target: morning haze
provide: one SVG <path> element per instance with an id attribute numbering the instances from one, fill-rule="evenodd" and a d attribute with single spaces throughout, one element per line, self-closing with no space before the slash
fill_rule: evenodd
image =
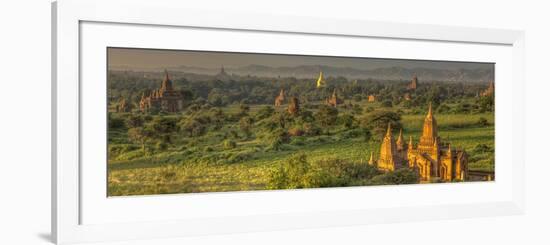
<path id="1" fill-rule="evenodd" d="M 180 67 L 193 67 L 211 69 L 217 69 L 224 65 L 227 68 L 236 68 L 254 65 L 273 67 L 322 66 L 368 70 L 383 68 L 399 67 L 407 69 L 424 68 L 455 71 L 463 69 L 470 70 L 493 70 L 494 64 L 490 63 L 434 61 L 387 59 L 316 56 L 269 54 L 194 51 L 164 50 L 148 49 L 108 48 L 109 62 L 109 69 L 116 69 L 147 70 Z"/>

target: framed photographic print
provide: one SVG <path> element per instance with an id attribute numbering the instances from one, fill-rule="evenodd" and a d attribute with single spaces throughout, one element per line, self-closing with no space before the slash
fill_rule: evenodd
<path id="1" fill-rule="evenodd" d="M 520 214 L 523 210 L 523 35 L 521 31 L 279 16 L 194 11 L 183 16 L 178 13 L 186 6 L 175 1 L 133 1 L 129 6 L 118 2 L 65 0 L 53 3 L 53 137 L 53 234 L 57 243 L 156 238 L 269 230 Z"/>
<path id="2" fill-rule="evenodd" d="M 359 58 L 343 57 L 123 48 L 107 47 L 107 98 L 108 196 L 146 195 L 184 193 L 263 190 L 429 183 L 447 183 L 494 180 L 494 63 L 475 63 L 440 61 Z"/>

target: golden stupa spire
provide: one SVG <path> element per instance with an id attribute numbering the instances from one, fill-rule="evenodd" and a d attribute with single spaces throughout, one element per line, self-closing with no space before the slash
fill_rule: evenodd
<path id="1" fill-rule="evenodd" d="M 318 80 L 317 80 L 316 84 L 317 88 L 324 87 L 326 87 L 326 81 L 324 79 L 322 71 L 320 71 Z"/>
<path id="2" fill-rule="evenodd" d="M 433 103 L 429 102 L 429 105 L 427 117 L 432 118 L 433 118 L 432 104 Z"/>
<path id="3" fill-rule="evenodd" d="M 423 127 L 423 132 L 422 136 L 426 139 L 432 139 L 429 141 L 433 142 L 434 139 L 438 137 L 437 132 L 437 125 L 436 118 L 435 120 L 433 113 L 432 104 L 430 101 L 429 105 L 428 112 L 425 119 Z"/>
<path id="4" fill-rule="evenodd" d="M 386 137 L 391 137 L 391 123 L 388 123 L 387 132 L 386 133 Z"/>
<path id="5" fill-rule="evenodd" d="M 398 138 L 396 142 L 398 150 L 403 150 L 404 144 L 404 142 L 402 133 L 402 129 L 401 127 Z"/>
<path id="6" fill-rule="evenodd" d="M 403 138 L 402 129 L 400 129 L 400 130 L 397 142 L 399 143 L 403 143 Z"/>
<path id="7" fill-rule="evenodd" d="M 164 80 L 170 80 L 169 74 L 167 70 L 167 69 L 164 70 L 165 76 Z"/>

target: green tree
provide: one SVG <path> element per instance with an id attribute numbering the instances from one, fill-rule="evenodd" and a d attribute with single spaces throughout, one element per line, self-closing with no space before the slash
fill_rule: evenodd
<path id="1" fill-rule="evenodd" d="M 326 105 L 322 105 L 319 109 L 315 116 L 315 117 L 319 123 L 327 132 L 328 134 L 329 130 L 329 127 L 335 124 L 337 120 L 338 114 L 338 110 L 334 107 L 333 107 Z"/>
<path id="2" fill-rule="evenodd" d="M 250 106 L 244 103 L 241 103 L 239 107 L 239 111 L 237 115 L 240 117 L 248 116 L 248 114 L 250 110 Z"/>
<path id="3" fill-rule="evenodd" d="M 397 113 L 390 111 L 375 111 L 364 116 L 362 120 L 362 127 L 369 129 L 381 139 L 387 130 L 388 124 L 391 124 L 392 130 L 400 129 L 402 128 L 401 121 L 401 116 Z"/>
<path id="4" fill-rule="evenodd" d="M 483 117 L 480 117 L 478 121 L 478 125 L 484 127 L 489 125 L 489 123 L 487 119 Z"/>
<path id="5" fill-rule="evenodd" d="M 159 139 L 165 143 L 171 143 L 171 135 L 176 132 L 178 128 L 176 119 L 171 117 L 157 117 L 150 123 L 149 128 L 153 131 L 156 138 Z"/>
<path id="6" fill-rule="evenodd" d="M 386 107 L 391 108 L 392 106 L 392 101 L 390 100 L 385 100 L 381 102 L 381 106 L 384 107 Z"/>
<path id="7" fill-rule="evenodd" d="M 494 111 L 494 96 L 483 96 L 478 99 L 479 108 L 480 112 L 490 112 Z"/>
<path id="8" fill-rule="evenodd" d="M 247 138 L 250 137 L 251 132 L 250 128 L 251 129 L 253 122 L 252 118 L 247 116 L 243 117 L 242 117 L 239 122 L 239 126 L 241 130 L 245 134 Z"/>
<path id="9" fill-rule="evenodd" d="M 130 140 L 141 145 L 141 148 L 144 153 L 145 151 L 145 146 L 146 142 L 150 141 L 152 137 L 153 133 L 149 130 L 142 127 L 137 127 L 133 128 L 128 129 L 128 136 Z"/>
<path id="10" fill-rule="evenodd" d="M 340 116 L 338 120 L 340 124 L 344 126 L 348 130 L 356 127 L 356 121 L 354 116 L 349 114 L 345 114 L 341 116 Z"/>
<path id="11" fill-rule="evenodd" d="M 144 123 L 144 120 L 142 116 L 141 115 L 131 114 L 126 120 L 126 124 L 128 128 L 142 127 Z"/>
<path id="12" fill-rule="evenodd" d="M 403 168 L 397 170 L 373 177 L 368 184 L 371 185 L 388 185 L 409 184 L 413 184 L 418 183 L 420 179 L 417 171 L 407 168 Z"/>
<path id="13" fill-rule="evenodd" d="M 271 117 L 275 111 L 273 107 L 271 106 L 265 106 L 258 110 L 258 111 L 255 116 L 257 120 L 260 120 Z"/>

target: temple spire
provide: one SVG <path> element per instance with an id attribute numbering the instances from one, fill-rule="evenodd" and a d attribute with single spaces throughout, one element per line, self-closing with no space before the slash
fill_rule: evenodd
<path id="1" fill-rule="evenodd" d="M 380 151 L 380 155 L 379 159 L 377 163 L 378 168 L 384 171 L 392 171 L 398 168 L 401 164 L 401 160 L 402 160 L 398 154 L 397 147 L 395 141 L 392 136 L 391 129 L 391 123 L 388 123 L 388 127 L 387 132 L 383 140 Z"/>
<path id="2" fill-rule="evenodd" d="M 401 127 L 398 138 L 396 142 L 397 148 L 399 150 L 403 150 L 404 146 L 404 141 L 402 133 L 402 129 Z"/>
<path id="3" fill-rule="evenodd" d="M 171 82 L 169 74 L 167 70 L 165 68 L 165 76 L 163 81 L 162 82 L 160 90 L 163 91 L 171 91 L 173 89 L 172 86 L 172 82 Z"/>
<path id="4" fill-rule="evenodd" d="M 388 123 L 387 132 L 386 133 L 386 137 L 391 137 L 391 123 Z"/>
<path id="5" fill-rule="evenodd" d="M 164 80 L 166 81 L 170 80 L 169 74 L 166 68 L 164 71 L 165 72 L 165 76 Z"/>
<path id="6" fill-rule="evenodd" d="M 412 136 L 410 136 L 408 146 L 408 147 L 411 151 L 413 149 L 413 145 Z"/>
<path id="7" fill-rule="evenodd" d="M 437 129 L 437 123 L 435 118 L 433 114 L 432 104 L 430 101 L 429 105 L 428 112 L 424 121 L 422 137 L 421 138 L 421 144 L 426 146 L 428 145 L 432 145 L 435 139 L 438 138 Z"/>
<path id="8" fill-rule="evenodd" d="M 316 86 L 317 88 L 326 87 L 326 82 L 323 76 L 323 72 L 321 71 L 320 71 L 318 81 L 317 79 Z"/>

